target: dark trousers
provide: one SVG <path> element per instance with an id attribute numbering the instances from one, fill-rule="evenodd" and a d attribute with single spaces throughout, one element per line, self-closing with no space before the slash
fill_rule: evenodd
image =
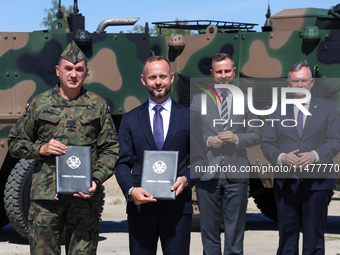
<path id="1" fill-rule="evenodd" d="M 164 255 L 188 255 L 189 253 L 192 214 L 180 214 L 167 211 L 158 206 L 158 210 L 148 213 L 134 213 L 128 214 L 129 238 L 130 254 L 135 255 L 156 255 L 158 238 L 160 238 L 162 249 Z"/>
<path id="2" fill-rule="evenodd" d="M 299 180 L 294 181 L 288 180 L 283 190 L 275 190 L 275 196 L 277 208 L 278 219 L 279 237 L 280 237 L 277 255 L 298 255 L 299 232 L 301 228 L 303 235 L 303 255 L 321 255 L 325 254 L 324 235 L 328 209 L 328 205 L 331 199 L 332 194 L 332 190 L 305 190 L 301 188 Z M 289 188 L 286 187 L 288 183 Z"/>
<path id="3" fill-rule="evenodd" d="M 246 218 L 247 198 L 247 183 L 233 182 L 225 178 L 220 178 L 207 181 L 199 181 L 196 186 L 198 202 L 200 213 L 202 242 L 205 255 L 217 255 L 221 254 L 221 240 L 220 236 L 221 232 L 221 223 L 223 219 L 225 236 L 224 249 L 224 254 L 243 254 L 243 243 Z"/>

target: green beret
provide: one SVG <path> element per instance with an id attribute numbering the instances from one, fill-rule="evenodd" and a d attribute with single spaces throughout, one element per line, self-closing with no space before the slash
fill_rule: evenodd
<path id="1" fill-rule="evenodd" d="M 72 40 L 68 45 L 61 55 L 61 58 L 63 58 L 68 61 L 74 64 L 76 64 L 79 62 L 80 62 L 86 58 L 85 54 L 80 50 L 76 43 Z"/>

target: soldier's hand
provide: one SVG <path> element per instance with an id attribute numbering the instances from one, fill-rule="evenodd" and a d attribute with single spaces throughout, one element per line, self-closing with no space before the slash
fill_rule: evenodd
<path id="1" fill-rule="evenodd" d="M 235 143 L 239 140 L 238 139 L 236 135 L 231 131 L 224 131 L 218 134 L 218 138 L 224 142 Z"/>
<path id="2" fill-rule="evenodd" d="M 185 187 L 187 182 L 187 178 L 185 176 L 182 176 L 178 177 L 176 181 L 172 187 L 171 186 L 171 191 L 177 190 L 176 191 L 176 197 L 183 191 Z"/>
<path id="3" fill-rule="evenodd" d="M 299 151 L 299 149 L 292 151 L 282 156 L 281 161 L 284 164 L 288 165 L 299 166 L 298 164 L 299 160 L 299 157 L 296 155 Z"/>
<path id="4" fill-rule="evenodd" d="M 39 154 L 42 156 L 57 155 L 59 155 L 66 154 L 67 148 L 65 145 L 58 141 L 54 139 L 51 139 L 48 143 L 41 146 L 39 150 Z"/>
<path id="5" fill-rule="evenodd" d="M 73 194 L 74 197 L 89 198 L 91 198 L 95 192 L 97 188 L 97 186 L 96 182 L 92 181 L 92 186 L 89 190 L 90 193 L 93 193 L 91 194 L 85 194 L 81 192 L 80 192 L 77 194 Z"/>
<path id="6" fill-rule="evenodd" d="M 223 142 L 223 141 L 218 138 L 218 136 L 212 136 L 210 137 L 209 137 L 208 141 L 208 145 L 214 148 L 220 148 L 222 146 Z"/>
<path id="7" fill-rule="evenodd" d="M 136 205 L 138 205 L 150 202 L 156 202 L 157 200 L 148 192 L 144 189 L 139 187 L 135 187 L 132 191 L 131 193 L 131 197 L 133 201 Z"/>

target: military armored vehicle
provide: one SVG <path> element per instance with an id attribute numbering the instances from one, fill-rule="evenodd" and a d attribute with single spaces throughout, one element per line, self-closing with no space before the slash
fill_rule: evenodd
<path id="1" fill-rule="evenodd" d="M 75 40 L 87 56 L 90 71 L 84 87 L 99 94 L 108 101 L 115 124 L 118 130 L 122 115 L 148 99 L 148 93 L 140 83 L 140 74 L 145 60 L 152 55 L 161 55 L 169 59 L 176 76 L 172 91 L 172 98 L 186 106 L 190 106 L 190 78 L 210 77 L 211 58 L 218 52 L 225 52 L 233 57 L 237 71 L 237 76 L 240 80 L 239 86 L 245 91 L 251 85 L 258 96 L 255 104 L 258 109 L 264 109 L 271 105 L 271 87 L 274 82 L 278 88 L 286 85 L 281 80 L 286 77 L 290 64 L 306 59 L 313 68 L 313 75 L 322 79 L 314 87 L 312 94 L 336 101 L 339 109 L 340 103 L 337 93 L 340 89 L 340 83 L 337 79 L 337 71 L 340 66 L 340 56 L 337 52 L 340 48 L 340 9 L 339 4 L 329 10 L 312 8 L 300 9 L 287 9 L 271 16 L 268 8 L 267 18 L 261 32 L 254 31 L 255 24 L 205 20 L 164 22 L 155 23 L 160 29 L 169 28 L 188 29 L 198 31 L 195 35 L 150 36 L 147 28 L 145 33 L 105 33 L 105 27 L 113 25 L 135 24 L 136 19 L 105 19 L 92 34 L 85 30 L 83 15 L 78 13 L 76 0 L 74 11 L 68 19 L 69 31 L 66 31 L 64 22 L 57 18 L 53 23 L 51 29 L 27 33 L 11 32 L 0 32 L 0 91 L 1 95 L 0 106 L 0 199 L 0 228 L 10 222 L 19 234 L 27 238 L 27 222 L 31 181 L 33 166 L 32 160 L 12 158 L 8 152 L 7 139 L 9 132 L 19 117 L 25 110 L 26 105 L 34 96 L 55 86 L 58 80 L 55 74 L 55 66 L 62 51 L 71 40 Z M 249 192 L 264 214 L 271 218 L 276 218 L 276 211 L 273 197 L 271 177 L 251 180 Z M 250 164 L 258 165 L 266 163 L 260 149 L 258 147 L 249 149 Z"/>

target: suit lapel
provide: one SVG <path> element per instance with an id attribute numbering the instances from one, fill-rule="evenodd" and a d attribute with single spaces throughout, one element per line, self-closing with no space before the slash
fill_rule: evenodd
<path id="1" fill-rule="evenodd" d="M 294 111 L 294 105 L 292 104 L 288 104 L 286 110 L 287 108 L 286 114 L 286 118 L 283 116 L 282 115 L 283 119 L 286 119 L 295 120 Z M 297 130 L 297 127 L 296 126 L 291 128 L 293 131 L 295 136 L 299 139 L 300 139 L 300 136 Z"/>
<path id="2" fill-rule="evenodd" d="M 233 97 L 231 97 L 231 104 L 227 106 L 231 109 L 230 110 L 228 121 L 227 128 L 226 130 L 221 130 L 224 131 L 229 131 L 231 128 L 231 120 L 235 121 L 234 117 L 235 118 L 238 116 L 233 116 Z"/>
<path id="3" fill-rule="evenodd" d="M 303 138 L 304 134 L 308 131 L 307 130 L 312 123 L 313 117 L 314 116 L 316 115 L 318 107 L 318 101 L 314 98 L 316 97 L 312 97 L 310 103 L 309 108 L 309 112 L 312 114 L 309 116 L 307 116 L 305 124 L 303 130 L 301 138 Z"/>
<path id="4" fill-rule="evenodd" d="M 177 104 L 176 102 L 172 101 L 169 126 L 167 134 L 162 150 L 168 150 L 175 136 L 179 126 L 179 123 L 181 122 L 183 115 L 183 111 L 179 108 L 181 108 L 181 105 Z"/>
<path id="5" fill-rule="evenodd" d="M 140 110 L 137 115 L 145 137 L 146 137 L 147 142 L 148 142 L 152 149 L 157 150 L 157 149 L 152 132 L 150 122 L 150 117 L 148 107 L 148 101 L 146 102 L 140 106 Z"/>
<path id="6" fill-rule="evenodd" d="M 215 104 L 212 98 L 210 97 L 211 96 L 207 97 L 207 105 L 208 111 L 213 120 L 216 119 L 221 119 L 221 118 L 220 114 L 218 110 L 218 106 L 216 105 Z M 218 133 L 224 130 L 221 124 L 215 125 L 216 133 Z M 218 104 L 220 104 L 220 102 L 218 101 L 215 102 Z"/>

